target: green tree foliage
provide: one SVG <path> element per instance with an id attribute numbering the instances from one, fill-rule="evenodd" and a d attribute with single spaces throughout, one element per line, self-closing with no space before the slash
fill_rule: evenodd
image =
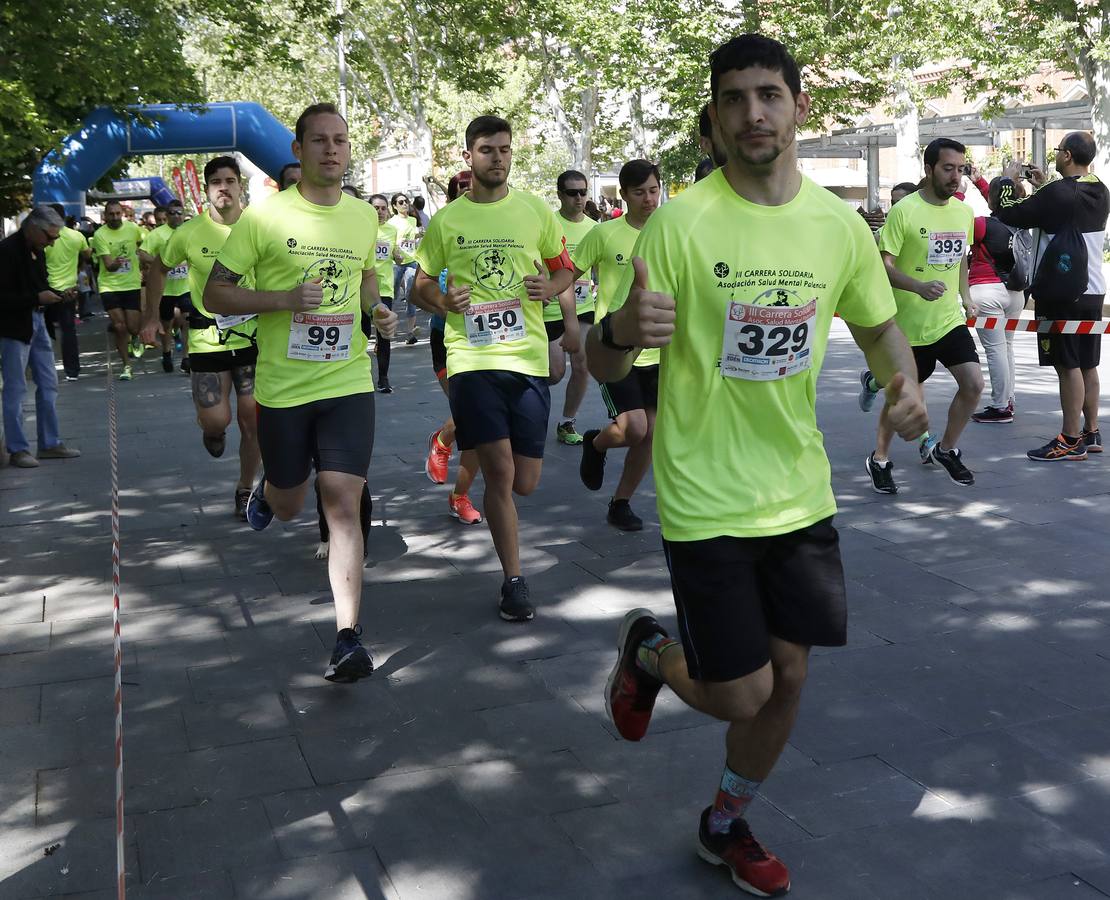
<path id="1" fill-rule="evenodd" d="M 129 104 L 156 102 L 193 102 L 201 99 L 200 86 L 180 50 L 184 27 L 174 5 L 164 0 L 50 0 L 38 3 L 25 0 L 0 0 L 0 174 L 0 214 L 11 215 L 29 203 L 31 174 L 42 157 L 78 126 L 92 108 L 103 105 L 121 109 Z"/>

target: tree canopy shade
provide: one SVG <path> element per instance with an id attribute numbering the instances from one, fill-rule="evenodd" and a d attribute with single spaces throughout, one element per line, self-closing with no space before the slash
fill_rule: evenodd
<path id="1" fill-rule="evenodd" d="M 165 0 L 31 0 L 0 0 L 0 187 L 0 214 L 10 215 L 26 205 L 30 194 L 32 173 L 38 162 L 96 106 L 122 107 L 149 102 L 186 102 L 203 100 L 198 80 L 182 56 L 183 27 L 175 5 Z"/>

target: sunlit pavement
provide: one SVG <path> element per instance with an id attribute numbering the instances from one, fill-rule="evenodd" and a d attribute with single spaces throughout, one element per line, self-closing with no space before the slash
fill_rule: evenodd
<path id="1" fill-rule="evenodd" d="M 621 742 L 605 718 L 602 694 L 621 614 L 643 604 L 674 620 L 650 484 L 632 504 L 650 524 L 639 534 L 618 533 L 604 522 L 607 493 L 590 494 L 577 480 L 578 449 L 550 443 L 541 488 L 519 503 L 525 570 L 539 612 L 530 626 L 503 624 L 495 614 L 500 575 L 486 526 L 466 528 L 447 516 L 447 487 L 433 486 L 422 473 L 426 439 L 447 413 L 423 342 L 393 351 L 393 396 L 378 396 L 377 442 L 369 479 L 375 502 L 362 620 L 378 669 L 371 681 L 343 688 L 322 681 L 335 632 L 311 493 L 302 519 L 255 535 L 231 515 L 238 435 L 230 430 L 225 457 L 213 461 L 200 446 L 185 376 L 163 374 L 153 353 L 119 389 L 121 450 L 126 833 L 130 896 L 150 898 L 512 898 L 721 897 L 735 894 L 726 874 L 694 856 L 698 814 L 713 796 L 722 763 L 722 728 L 663 694 L 648 735 L 640 745 Z M 876 420 L 855 406 L 861 358 L 838 322 L 820 387 L 819 413 L 832 465 L 852 619 L 848 648 L 815 651 L 798 728 L 751 816 L 753 829 L 792 869 L 794 896 L 808 898 L 1077 898 L 1110 896 L 1110 507 L 1110 456 L 1054 465 L 1028 463 L 1023 454 L 1059 429 L 1053 375 L 1035 366 L 1032 336 L 1018 335 L 1018 417 L 1013 425 L 970 425 L 961 444 L 976 486 L 959 488 L 902 443 L 895 446 L 897 497 L 876 495 L 863 471 Z M 78 461 L 47 461 L 37 470 L 0 469 L 0 897 L 115 896 L 111 598 L 103 318 L 82 327 L 85 370 L 77 384 L 62 384 L 59 408 L 65 440 L 85 453 Z M 955 386 L 943 372 L 928 387 L 938 424 Z M 603 422 L 603 406 L 593 386 L 579 420 L 580 430 Z M 608 488 L 619 475 L 620 453 L 608 460 Z"/>

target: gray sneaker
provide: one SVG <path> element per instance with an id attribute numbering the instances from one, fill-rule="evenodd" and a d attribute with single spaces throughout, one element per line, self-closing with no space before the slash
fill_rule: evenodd
<path id="1" fill-rule="evenodd" d="M 861 411 L 868 412 L 872 409 L 879 392 L 879 388 L 870 370 L 862 370 L 860 374 L 861 389 L 858 396 L 858 403 Z M 875 389 L 871 388 L 872 382 L 876 385 Z"/>
<path id="2" fill-rule="evenodd" d="M 39 462 L 35 458 L 29 451 L 19 451 L 10 455 L 9 461 L 11 466 L 22 468 L 34 468 L 39 466 Z"/>
<path id="3" fill-rule="evenodd" d="M 38 459 L 66 459 L 81 457 L 81 451 L 74 449 L 68 448 L 62 443 L 50 448 L 40 449 L 37 454 Z"/>

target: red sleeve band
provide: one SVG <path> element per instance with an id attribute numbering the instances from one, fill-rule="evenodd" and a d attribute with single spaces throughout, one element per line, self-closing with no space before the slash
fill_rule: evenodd
<path id="1" fill-rule="evenodd" d="M 573 272 L 574 266 L 567 251 L 564 247 L 561 253 L 557 256 L 550 259 L 545 259 L 544 262 L 549 272 L 554 273 L 564 268 Z"/>

